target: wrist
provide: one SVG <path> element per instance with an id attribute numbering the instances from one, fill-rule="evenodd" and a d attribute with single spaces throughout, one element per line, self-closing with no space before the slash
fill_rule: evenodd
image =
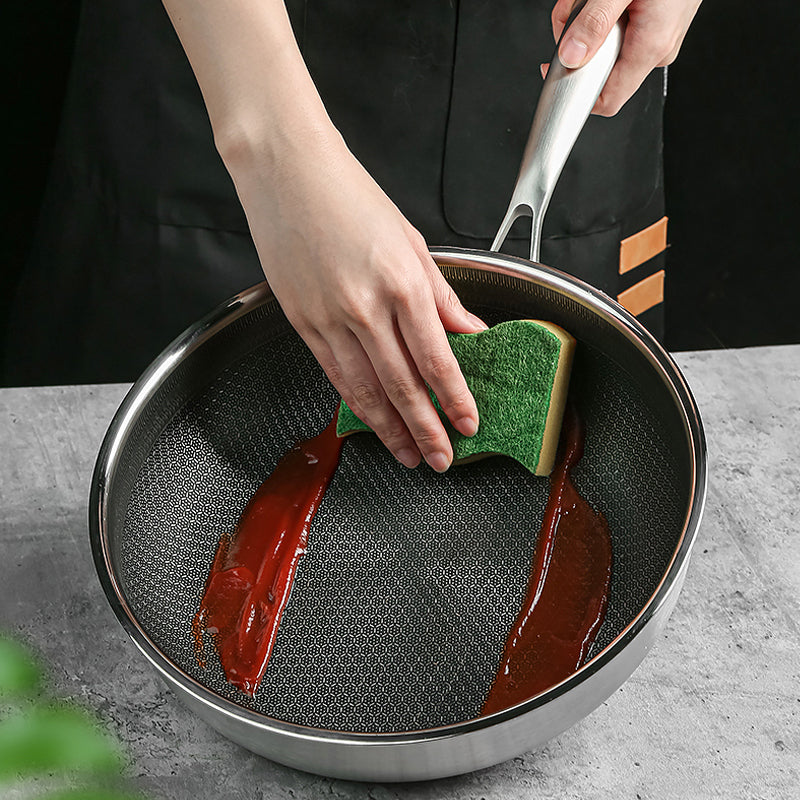
<path id="1" fill-rule="evenodd" d="M 275 170 L 283 164 L 295 162 L 298 158 L 308 160 L 342 145 L 341 137 L 331 121 L 320 97 L 295 45 L 291 42 L 265 58 L 246 81 L 239 84 L 236 92 L 227 92 L 224 103 L 212 105 L 215 113 L 210 113 L 216 148 L 232 176 Z"/>
<path id="2" fill-rule="evenodd" d="M 235 181 L 241 176 L 274 172 L 298 159 L 308 160 L 327 156 L 343 146 L 342 137 L 324 112 L 318 116 L 292 113 L 277 116 L 267 108 L 260 114 L 254 113 L 233 117 L 214 129 L 215 145 L 226 167 Z"/>

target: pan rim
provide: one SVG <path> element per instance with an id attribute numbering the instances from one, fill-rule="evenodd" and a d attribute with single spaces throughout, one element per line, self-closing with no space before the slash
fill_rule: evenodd
<path id="1" fill-rule="evenodd" d="M 151 364 L 130 389 L 113 418 L 100 447 L 92 477 L 89 502 L 89 530 L 92 555 L 104 593 L 122 627 L 158 672 L 201 704 L 251 726 L 294 739 L 348 745 L 414 745 L 464 735 L 519 718 L 569 692 L 606 666 L 637 637 L 668 599 L 686 565 L 703 512 L 707 486 L 707 456 L 705 436 L 696 402 L 677 364 L 657 340 L 619 303 L 583 281 L 553 268 L 510 255 L 463 248 L 439 247 L 430 250 L 438 265 L 471 268 L 503 274 L 511 278 L 538 282 L 590 307 L 623 334 L 649 362 L 671 394 L 680 411 L 690 453 L 691 469 L 690 500 L 678 543 L 658 586 L 630 623 L 595 656 L 564 681 L 519 704 L 487 716 L 436 727 L 406 731 L 368 733 L 312 727 L 277 719 L 247 708 L 217 694 L 174 664 L 147 634 L 126 599 L 113 568 L 107 533 L 107 489 L 129 434 L 139 414 L 169 374 L 193 351 L 201 346 L 215 334 L 254 309 L 275 298 L 264 281 L 227 300 L 176 338 Z"/>

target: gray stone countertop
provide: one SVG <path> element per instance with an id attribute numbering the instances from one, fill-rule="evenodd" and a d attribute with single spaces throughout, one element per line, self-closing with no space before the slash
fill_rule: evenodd
<path id="1" fill-rule="evenodd" d="M 295 771 L 254 755 L 223 738 L 185 709 L 156 675 L 117 623 L 97 580 L 89 550 L 86 520 L 89 484 L 95 456 L 107 425 L 128 387 L 119 385 L 0 389 L 0 630 L 27 641 L 43 660 L 53 693 L 79 701 L 97 714 L 122 741 L 130 756 L 130 783 L 151 798 L 311 798 L 485 800 L 527 798 L 797 798 L 800 781 L 800 345 L 676 354 L 697 400 L 708 438 L 710 482 L 706 509 L 681 596 L 662 637 L 630 679 L 591 715 L 538 750 L 490 769 L 429 783 L 380 785 L 331 780 Z"/>

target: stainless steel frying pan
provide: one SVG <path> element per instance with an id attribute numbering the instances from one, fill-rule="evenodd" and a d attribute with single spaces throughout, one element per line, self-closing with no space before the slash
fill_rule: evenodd
<path id="1" fill-rule="evenodd" d="M 609 520 L 615 554 L 607 617 L 586 664 L 565 681 L 528 701 L 490 717 L 477 718 L 523 594 L 549 485 L 502 456 L 453 469 L 441 476 L 424 467 L 411 471 L 397 464 L 373 436 L 352 437 L 317 516 L 264 680 L 253 700 L 229 686 L 213 656 L 204 670 L 195 659 L 191 625 L 219 536 L 232 528 L 249 497 L 293 442 L 317 433 L 333 415 L 338 398 L 264 284 L 238 295 L 179 337 L 136 382 L 112 422 L 97 459 L 90 500 L 91 541 L 98 574 L 113 609 L 139 649 L 186 704 L 226 736 L 276 761 L 319 774 L 365 780 L 418 780 L 456 774 L 487 766 L 532 749 L 586 716 L 627 679 L 660 633 L 677 599 L 702 510 L 706 484 L 704 436 L 691 394 L 673 360 L 634 318 L 607 296 L 554 269 L 503 254 L 436 248 L 434 257 L 466 306 L 491 323 L 517 317 L 547 318 L 568 329 L 579 340 L 570 388 L 587 428 L 586 454 L 573 476 L 580 490 Z M 610 53 L 571 73 L 555 62 L 548 76 L 514 197 L 496 246 L 519 211 L 534 215 L 532 256 L 537 256 L 541 216 L 561 167 L 616 55 L 613 39 Z"/>

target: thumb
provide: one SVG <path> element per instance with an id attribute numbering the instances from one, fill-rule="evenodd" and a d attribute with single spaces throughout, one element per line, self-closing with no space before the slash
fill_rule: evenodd
<path id="1" fill-rule="evenodd" d="M 577 68 L 590 61 L 630 2 L 625 0 L 587 0 L 585 5 L 563 37 L 558 50 L 559 59 L 566 68 Z"/>

